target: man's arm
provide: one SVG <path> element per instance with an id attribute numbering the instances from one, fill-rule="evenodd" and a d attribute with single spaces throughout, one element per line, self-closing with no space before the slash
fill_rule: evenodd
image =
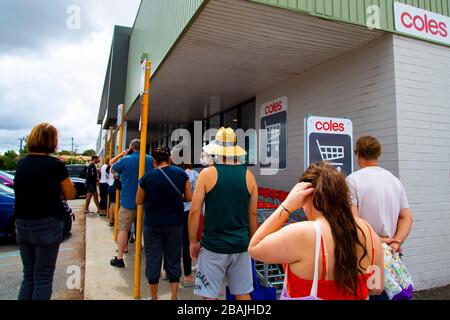
<path id="1" fill-rule="evenodd" d="M 249 223 L 249 233 L 250 239 L 252 238 L 255 233 L 257 229 L 257 213 L 258 193 L 258 189 L 256 181 L 254 176 L 250 170 L 247 170 L 247 179 L 250 191 L 250 196 L 248 209 Z"/>
<path id="2" fill-rule="evenodd" d="M 396 233 L 393 240 L 392 241 L 391 246 L 394 252 L 397 252 L 408 237 L 412 227 L 413 222 L 413 218 L 411 210 L 408 208 L 403 208 L 405 209 L 401 209 L 398 222 L 397 224 L 397 228 Z"/>
<path id="3" fill-rule="evenodd" d="M 116 172 L 113 168 L 114 164 L 115 164 L 122 158 L 127 155 L 130 151 L 130 149 L 126 149 L 118 155 L 112 159 L 110 160 L 109 164 L 111 168 L 110 170 L 114 173 L 115 172 Z"/>

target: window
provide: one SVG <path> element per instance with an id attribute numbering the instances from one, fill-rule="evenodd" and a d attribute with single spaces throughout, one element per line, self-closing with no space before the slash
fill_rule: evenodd
<path id="1" fill-rule="evenodd" d="M 221 118 L 220 114 L 219 114 L 212 116 L 209 120 L 209 128 L 216 129 L 220 129 L 221 125 Z"/>
<path id="2" fill-rule="evenodd" d="M 239 124 L 239 112 L 238 108 L 234 108 L 236 109 L 233 109 L 224 113 L 224 125 L 222 125 L 226 128 L 230 127 L 230 128 L 234 129 L 234 130 L 238 128 Z"/>
<path id="3" fill-rule="evenodd" d="M 243 130 L 254 129 L 255 129 L 255 114 L 256 108 L 255 101 L 246 104 L 241 107 L 241 127 Z"/>

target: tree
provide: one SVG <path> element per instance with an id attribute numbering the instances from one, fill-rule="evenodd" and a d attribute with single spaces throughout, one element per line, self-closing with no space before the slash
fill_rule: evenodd
<path id="1" fill-rule="evenodd" d="M 15 170 L 17 165 L 18 157 L 17 153 L 15 151 L 9 150 L 11 151 L 6 151 L 3 156 L 0 156 L 0 169 L 7 170 Z"/>
<path id="2" fill-rule="evenodd" d="M 96 151 L 91 149 L 89 150 L 87 150 L 82 153 L 82 157 L 83 156 L 89 157 L 94 156 L 96 155 Z"/>
<path id="3" fill-rule="evenodd" d="M 65 150 L 61 150 L 58 154 L 62 156 L 68 156 L 72 155 L 72 152 L 70 151 Z"/>

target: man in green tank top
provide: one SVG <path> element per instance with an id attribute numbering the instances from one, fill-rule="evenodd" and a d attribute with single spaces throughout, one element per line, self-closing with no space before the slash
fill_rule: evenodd
<path id="1" fill-rule="evenodd" d="M 206 152 L 216 157 L 216 164 L 203 170 L 199 176 L 193 198 L 189 221 L 190 249 L 192 258 L 198 258 L 196 279 L 194 293 L 206 299 L 218 299 L 224 277 L 227 277 L 231 294 L 235 295 L 237 300 L 250 300 L 250 294 L 253 290 L 253 283 L 251 259 L 247 252 L 250 240 L 257 228 L 256 215 L 258 194 L 258 190 L 254 175 L 237 161 L 237 157 L 246 155 L 246 151 L 237 145 L 237 137 L 232 129 L 221 128 L 216 136 L 216 140 L 204 148 Z M 203 234 L 200 243 L 197 237 L 201 212 L 204 204 L 205 206 Z"/>

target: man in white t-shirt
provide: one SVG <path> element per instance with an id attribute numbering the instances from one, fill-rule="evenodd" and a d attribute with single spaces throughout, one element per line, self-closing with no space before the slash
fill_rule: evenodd
<path id="1" fill-rule="evenodd" d="M 358 140 L 355 153 L 360 170 L 347 177 L 347 181 L 350 191 L 354 214 L 367 221 L 374 229 L 384 242 L 391 246 L 394 252 L 399 251 L 402 245 L 408 236 L 412 227 L 413 219 L 409 206 L 404 186 L 392 173 L 378 166 L 378 160 L 381 155 L 382 150 L 381 145 L 377 139 L 372 137 L 363 137 Z"/>

